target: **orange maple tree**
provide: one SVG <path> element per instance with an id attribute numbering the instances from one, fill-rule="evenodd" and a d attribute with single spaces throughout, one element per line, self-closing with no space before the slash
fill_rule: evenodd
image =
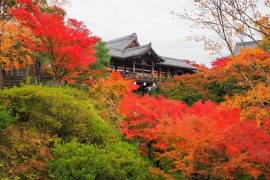
<path id="1" fill-rule="evenodd" d="M 105 77 L 101 78 L 98 79 L 95 84 L 92 84 L 92 81 L 90 81 L 91 85 L 89 88 L 89 94 L 92 99 L 93 99 L 95 107 L 101 117 L 108 122 L 115 124 L 117 124 L 120 120 L 120 118 L 119 113 L 117 108 L 119 101 L 121 101 L 127 93 L 131 93 L 133 91 L 137 89 L 137 85 L 134 85 L 131 80 L 125 80 L 118 71 L 114 71 L 116 72 L 111 73 L 109 77 Z"/>

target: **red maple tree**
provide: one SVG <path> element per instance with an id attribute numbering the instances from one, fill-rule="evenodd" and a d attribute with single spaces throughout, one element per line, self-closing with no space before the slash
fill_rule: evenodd
<path id="1" fill-rule="evenodd" d="M 265 177 L 269 177 L 269 159 L 270 151 L 269 147 L 270 137 L 267 133 L 267 129 L 258 129 L 255 122 L 240 122 L 240 109 L 230 109 L 226 107 L 214 104 L 210 100 L 204 103 L 200 102 L 195 103 L 193 106 L 189 107 L 178 101 L 174 101 L 161 97 L 155 98 L 147 96 L 141 97 L 129 94 L 120 103 L 119 110 L 127 119 L 120 124 L 122 132 L 128 139 L 135 140 L 139 145 L 139 151 L 154 161 L 158 167 L 170 173 L 175 173 L 180 172 L 184 176 L 202 176 L 205 178 L 210 175 L 214 177 L 224 178 L 233 177 L 237 174 L 250 174 L 257 177 L 263 173 Z"/>
<path id="2" fill-rule="evenodd" d="M 95 55 L 94 46 L 99 39 L 98 37 L 90 36 L 90 32 L 83 23 L 73 19 L 69 19 L 65 23 L 64 18 L 65 12 L 57 7 L 53 7 L 48 11 L 41 11 L 39 7 L 35 5 L 31 0 L 17 0 L 18 7 L 15 9 L 10 9 L 11 14 L 17 18 L 20 23 L 31 30 L 32 36 L 28 37 L 22 36 L 24 43 L 28 45 L 30 49 L 40 52 L 44 55 L 45 54 L 51 67 L 54 80 L 54 84 L 59 84 L 61 80 L 67 80 L 68 75 L 76 75 L 83 71 L 88 69 L 89 64 L 95 62 Z"/>

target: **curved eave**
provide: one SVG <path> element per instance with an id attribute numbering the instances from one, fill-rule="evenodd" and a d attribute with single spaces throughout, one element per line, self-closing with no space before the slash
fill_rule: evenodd
<path id="1" fill-rule="evenodd" d="M 194 67 L 195 68 L 192 68 L 180 66 L 169 65 L 163 64 L 157 64 L 157 66 L 161 67 L 162 69 L 162 67 L 166 68 L 170 67 L 169 68 L 181 69 L 192 70 L 196 71 L 198 69 Z"/>
<path id="2" fill-rule="evenodd" d="M 165 60 L 155 52 L 155 51 L 152 47 L 150 42 L 150 44 L 152 52 L 157 59 L 159 59 L 159 62 L 165 62 Z"/>

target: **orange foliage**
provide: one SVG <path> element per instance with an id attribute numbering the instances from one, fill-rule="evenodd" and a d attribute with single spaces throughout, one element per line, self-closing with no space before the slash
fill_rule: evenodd
<path id="1" fill-rule="evenodd" d="M 28 49 L 28 47 L 22 44 L 22 40 L 19 38 L 19 34 L 23 34 L 25 35 L 29 34 L 28 30 L 27 29 L 23 29 L 17 22 L 12 19 L 8 21 L 0 20 L 0 24 L 1 28 L 0 30 L 1 34 L 0 49 L 0 64 L 3 64 L 7 66 L 13 66 L 17 68 L 28 66 L 32 64 L 33 62 L 32 57 L 33 53 L 32 51 Z"/>
<path id="2" fill-rule="evenodd" d="M 0 141 L 0 146 L 1 146 L 0 150 L 1 158 L 2 162 L 4 162 L 3 167 L 0 168 L 4 173 L 6 178 L 15 179 L 17 174 L 22 174 L 25 178 L 30 174 L 36 177 L 43 177 L 44 173 L 46 173 L 47 165 L 47 161 L 52 158 L 51 151 L 48 145 L 52 138 L 47 134 L 43 134 L 39 132 L 27 123 L 19 123 L 21 124 L 10 125 L 3 133 L 1 133 L 2 137 L 1 137 L 3 141 Z"/>
<path id="3" fill-rule="evenodd" d="M 270 154 L 270 137 L 267 133 L 266 128 L 258 129 L 255 122 L 240 122 L 240 108 L 231 109 L 217 105 L 209 101 L 204 103 L 199 102 L 194 104 L 191 108 L 178 101 L 172 101 L 162 97 L 152 98 L 147 96 L 141 97 L 129 94 L 121 101 L 119 108 L 120 112 L 126 117 L 126 120 L 120 123 L 122 133 L 126 135 L 127 139 L 135 140 L 139 145 L 140 152 L 156 162 L 159 167 L 167 169 L 166 173 L 175 172 L 180 172 L 185 176 L 193 176 L 197 174 L 206 175 L 210 175 L 221 178 L 233 177 L 235 173 L 243 173 L 255 174 L 255 170 L 262 174 L 269 175 L 269 170 L 267 169 L 270 165 L 268 161 Z"/>
<path id="4" fill-rule="evenodd" d="M 241 116 L 241 120 L 256 120 L 258 121 L 258 125 L 261 125 L 262 121 L 260 120 L 266 120 L 270 118 L 270 106 L 269 108 L 270 100 L 270 87 L 269 87 L 264 84 L 260 83 L 252 89 L 246 92 L 246 94 L 242 95 L 236 95 L 230 98 L 227 98 L 227 101 L 223 104 L 232 107 L 241 107 L 242 111 Z"/>
<path id="5" fill-rule="evenodd" d="M 234 96 L 225 98 L 228 100 L 224 104 L 231 107 L 239 107 L 242 109 L 241 118 L 243 120 L 257 120 L 259 127 L 262 123 L 262 119 L 263 120 L 269 119 L 270 115 L 270 111 L 269 107 L 270 101 L 269 93 L 270 91 L 269 87 L 270 63 L 270 55 L 262 50 L 258 49 L 248 49 L 244 50 L 241 50 L 241 54 L 233 59 L 235 60 L 228 61 L 224 69 L 225 71 L 229 72 L 227 76 L 232 76 L 237 77 L 238 81 L 238 85 L 242 86 L 246 86 L 246 91 L 239 94 L 235 94 Z"/>
<path id="6" fill-rule="evenodd" d="M 116 72 L 111 73 L 109 77 L 107 78 L 100 78 L 94 85 L 90 87 L 89 93 L 91 97 L 95 102 L 95 107 L 98 111 L 99 115 L 105 120 L 111 122 L 118 122 L 119 120 L 118 112 L 117 107 L 118 103 L 125 95 L 126 94 L 131 92 L 137 89 L 137 86 L 133 84 L 133 81 L 129 80 L 125 80 L 118 71 L 114 71 Z"/>

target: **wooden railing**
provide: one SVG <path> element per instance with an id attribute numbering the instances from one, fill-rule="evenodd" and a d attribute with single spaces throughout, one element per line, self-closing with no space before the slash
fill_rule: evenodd
<path id="1" fill-rule="evenodd" d="M 4 87 L 6 87 L 10 88 L 14 86 L 19 86 L 22 84 L 20 83 L 24 83 L 26 80 L 24 77 L 20 76 L 14 76 L 8 75 L 4 75 L 3 78 L 3 83 Z"/>
<path id="2" fill-rule="evenodd" d="M 169 79 L 166 77 L 162 77 L 160 78 L 154 75 L 147 73 L 134 73 L 136 74 L 131 73 L 127 73 L 124 75 L 122 74 L 123 77 L 127 79 L 138 80 L 154 81 L 166 81 Z"/>

